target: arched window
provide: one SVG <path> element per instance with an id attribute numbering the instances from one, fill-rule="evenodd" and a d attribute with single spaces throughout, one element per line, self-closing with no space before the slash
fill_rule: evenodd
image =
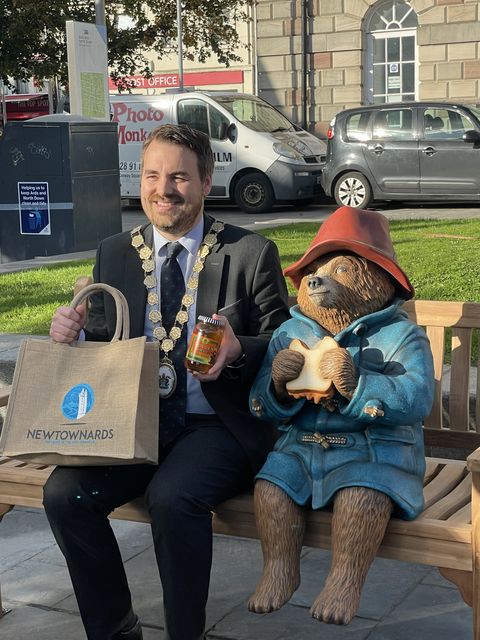
<path id="1" fill-rule="evenodd" d="M 417 59 L 417 48 L 416 37 L 418 22 L 417 15 L 409 3 L 402 0 L 382 0 L 371 7 L 364 20 L 364 29 L 366 41 L 365 82 L 365 100 L 366 104 L 388 103 L 402 101 L 414 101 L 417 97 L 417 81 L 416 77 Z"/>

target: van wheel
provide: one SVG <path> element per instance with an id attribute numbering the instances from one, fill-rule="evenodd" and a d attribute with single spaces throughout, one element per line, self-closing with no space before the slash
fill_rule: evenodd
<path id="1" fill-rule="evenodd" d="M 360 172 L 350 172 L 343 175 L 337 182 L 335 186 L 334 195 L 337 204 L 349 206 L 357 208 L 366 208 L 372 203 L 372 191 L 368 181 Z"/>
<path id="2" fill-rule="evenodd" d="M 251 173 L 240 177 L 235 186 L 234 191 L 234 199 L 236 204 L 246 213 L 263 213 L 270 210 L 275 200 L 273 190 L 270 182 L 268 178 L 262 174 L 258 173 Z"/>

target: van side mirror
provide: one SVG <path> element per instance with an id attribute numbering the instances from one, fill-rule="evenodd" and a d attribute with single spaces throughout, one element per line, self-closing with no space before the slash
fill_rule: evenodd
<path id="1" fill-rule="evenodd" d="M 474 130 L 469 130 L 464 133 L 464 134 L 462 138 L 465 143 L 469 143 L 478 144 L 480 143 L 480 134 L 478 131 Z"/>
<path id="2" fill-rule="evenodd" d="M 228 127 L 227 126 L 226 136 L 232 143 L 236 142 L 237 136 L 237 129 L 235 124 L 234 123 L 230 123 Z"/>

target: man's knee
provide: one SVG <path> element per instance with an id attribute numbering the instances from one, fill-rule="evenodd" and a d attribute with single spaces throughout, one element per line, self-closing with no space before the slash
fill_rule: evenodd
<path id="1" fill-rule="evenodd" d="M 165 490 L 159 491 L 149 486 L 145 495 L 148 508 L 152 521 L 164 529 L 174 530 L 184 522 L 192 518 L 197 518 L 203 515 L 209 515 L 211 511 L 211 507 L 198 497 L 188 492 L 176 492 Z"/>
<path id="2" fill-rule="evenodd" d="M 49 519 L 64 518 L 73 508 L 77 509 L 81 505 L 75 504 L 75 500 L 78 503 L 82 502 L 79 488 L 73 480 L 67 469 L 57 469 L 51 474 L 43 488 L 43 504 Z"/>

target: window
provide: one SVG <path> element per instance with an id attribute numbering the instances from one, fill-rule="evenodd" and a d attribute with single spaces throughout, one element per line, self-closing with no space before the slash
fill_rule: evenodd
<path id="1" fill-rule="evenodd" d="M 195 99 L 186 100 L 180 101 L 178 105 L 178 120 L 179 124 L 185 124 L 193 128 L 209 135 L 208 117 L 207 104 L 201 100 Z"/>
<path id="2" fill-rule="evenodd" d="M 442 108 L 430 108 L 424 110 L 423 121 L 425 139 L 433 140 L 438 139 L 461 139 L 466 131 L 475 129 L 474 125 L 468 117 L 454 110 Z"/>
<path id="3" fill-rule="evenodd" d="M 219 111 L 210 105 L 209 106 L 209 114 L 210 134 L 212 139 L 223 139 L 226 133 L 226 129 L 230 123 L 228 119 Z"/>
<path id="4" fill-rule="evenodd" d="M 363 112 L 359 113 L 356 113 L 349 116 L 346 121 L 346 137 L 348 141 L 363 141 L 367 140 L 368 136 L 366 131 L 370 113 L 368 112 Z"/>
<path id="5" fill-rule="evenodd" d="M 179 102 L 178 107 L 178 120 L 179 124 L 186 124 L 192 128 L 207 134 L 213 139 L 224 139 L 227 127 L 230 123 L 227 117 L 215 108 L 202 100 L 196 99 L 187 99 Z"/>
<path id="6" fill-rule="evenodd" d="M 258 98 L 247 98 L 243 96 L 233 96 L 217 95 L 214 99 L 243 124 L 254 131 L 266 132 L 289 131 L 293 131 L 294 127 L 291 122 L 273 107 L 269 104 Z"/>
<path id="7" fill-rule="evenodd" d="M 406 140 L 414 138 L 413 129 L 413 112 L 409 109 L 391 109 L 378 111 L 375 115 L 372 139 Z"/>
<path id="8" fill-rule="evenodd" d="M 415 12 L 408 2 L 401 0 L 383 0 L 372 6 L 367 14 L 364 24 L 367 45 L 366 54 L 365 75 L 366 103 L 384 103 L 404 101 L 412 101 L 416 99 L 416 34 L 418 23 L 417 17 Z"/>

